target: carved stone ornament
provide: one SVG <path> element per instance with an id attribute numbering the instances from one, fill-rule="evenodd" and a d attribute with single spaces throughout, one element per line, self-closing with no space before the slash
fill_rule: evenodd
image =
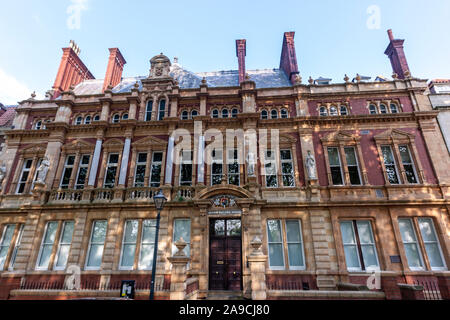
<path id="1" fill-rule="evenodd" d="M 161 54 L 154 57 L 150 60 L 151 65 L 150 74 L 149 78 L 162 78 L 169 77 L 170 68 L 171 64 L 169 58 L 161 53 Z"/>

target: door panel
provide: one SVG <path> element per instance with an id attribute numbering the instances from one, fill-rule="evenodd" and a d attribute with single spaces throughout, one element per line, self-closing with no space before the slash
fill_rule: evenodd
<path id="1" fill-rule="evenodd" d="M 241 275 L 242 265 L 242 249 L 240 225 L 240 220 L 235 219 L 231 220 L 219 219 L 212 219 L 210 222 L 210 239 L 209 284 L 210 290 L 242 290 L 242 279 Z"/>

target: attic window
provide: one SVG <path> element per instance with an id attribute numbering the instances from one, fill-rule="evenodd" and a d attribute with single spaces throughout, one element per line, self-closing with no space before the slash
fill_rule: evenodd
<path id="1" fill-rule="evenodd" d="M 262 110 L 261 114 L 261 118 L 264 120 L 268 119 L 268 112 L 266 110 Z"/>
<path id="2" fill-rule="evenodd" d="M 74 124 L 78 125 L 81 125 L 82 123 L 83 118 L 80 116 L 76 118 L 76 123 Z"/>
<path id="3" fill-rule="evenodd" d="M 236 118 L 238 113 L 238 109 L 237 108 L 233 108 L 232 111 L 232 118 Z"/>
<path id="4" fill-rule="evenodd" d="M 228 109 L 223 109 L 222 112 L 222 118 L 228 118 L 229 114 Z"/>
<path id="5" fill-rule="evenodd" d="M 320 108 L 320 116 L 327 116 L 328 114 L 327 108 L 323 106 L 321 107 Z"/>
<path id="6" fill-rule="evenodd" d="M 122 116 L 122 120 L 127 120 L 129 117 L 128 113 L 124 113 Z"/>
<path id="7" fill-rule="evenodd" d="M 288 118 L 288 113 L 287 109 L 283 109 L 285 108 L 281 109 L 281 118 Z"/>
<path id="8" fill-rule="evenodd" d="M 36 122 L 35 126 L 35 130 L 40 130 L 42 127 L 42 121 L 40 120 Z"/>
<path id="9" fill-rule="evenodd" d="M 188 120 L 188 111 L 183 111 L 181 115 L 181 120 Z"/>
<path id="10" fill-rule="evenodd" d="M 219 117 L 219 113 L 217 109 L 214 109 L 212 112 L 212 118 L 218 118 Z"/>
<path id="11" fill-rule="evenodd" d="M 278 114 L 277 110 L 273 109 L 271 112 L 271 119 L 276 119 L 278 118 Z"/>
<path id="12" fill-rule="evenodd" d="M 192 110 L 191 115 L 192 118 L 196 116 L 198 116 L 198 111 L 196 110 Z"/>
<path id="13" fill-rule="evenodd" d="M 100 120 L 100 116 L 99 115 L 95 115 L 93 119 L 93 121 L 99 121 Z"/>
<path id="14" fill-rule="evenodd" d="M 84 119 L 84 124 L 90 124 L 91 122 L 91 116 L 86 116 L 85 121 Z"/>
<path id="15" fill-rule="evenodd" d="M 119 114 L 115 114 L 114 116 L 113 114 L 112 123 L 119 123 L 120 119 L 120 118 Z"/>

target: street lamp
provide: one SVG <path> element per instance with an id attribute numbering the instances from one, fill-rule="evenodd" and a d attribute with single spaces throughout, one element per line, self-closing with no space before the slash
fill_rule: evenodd
<path id="1" fill-rule="evenodd" d="M 158 243 L 158 239 L 160 220 L 160 213 L 163 208 L 165 203 L 167 200 L 162 192 L 161 188 L 158 193 L 159 194 L 154 195 L 153 198 L 156 210 L 158 211 L 157 218 L 156 226 L 155 239 L 154 249 L 153 260 L 152 273 L 150 287 L 150 295 L 149 299 L 152 300 L 154 299 L 154 292 L 155 276 L 157 257 Z"/>

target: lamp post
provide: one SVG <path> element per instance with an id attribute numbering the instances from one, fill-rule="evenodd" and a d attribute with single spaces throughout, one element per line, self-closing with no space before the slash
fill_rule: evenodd
<path id="1" fill-rule="evenodd" d="M 155 238 L 154 251 L 153 258 L 152 273 L 150 287 L 150 295 L 149 300 L 154 300 L 154 293 L 155 277 L 156 267 L 157 257 L 158 243 L 158 239 L 160 220 L 160 213 L 163 208 L 165 203 L 167 200 L 163 194 L 161 188 L 158 193 L 159 194 L 154 195 L 153 198 L 156 210 L 157 210 L 157 218 L 156 227 Z"/>

